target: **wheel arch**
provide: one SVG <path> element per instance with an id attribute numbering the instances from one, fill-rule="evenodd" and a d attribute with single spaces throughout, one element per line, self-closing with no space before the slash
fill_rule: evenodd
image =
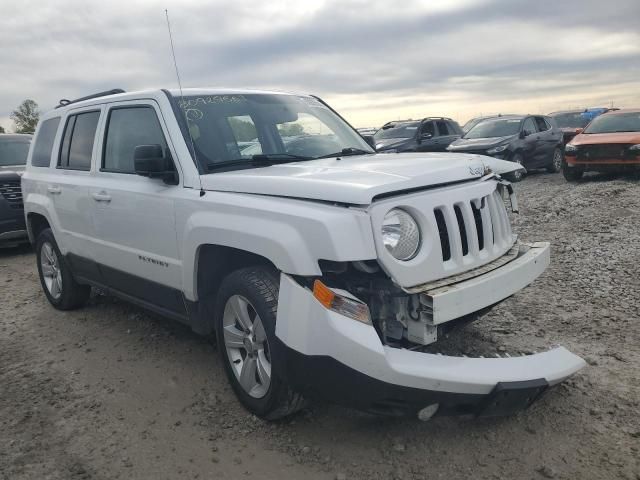
<path id="1" fill-rule="evenodd" d="M 28 236 L 30 241 L 33 246 L 42 231 L 48 228 L 51 228 L 51 224 L 45 215 L 39 213 L 33 212 L 29 212 L 26 219 Z"/>

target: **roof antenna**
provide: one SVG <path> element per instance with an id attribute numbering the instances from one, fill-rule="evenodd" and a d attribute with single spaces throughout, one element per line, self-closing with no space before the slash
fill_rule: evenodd
<path id="1" fill-rule="evenodd" d="M 185 121 L 187 122 L 187 129 L 195 161 L 198 162 L 197 157 L 195 146 L 192 134 L 188 124 L 188 119 L 185 107 L 183 93 L 179 71 L 177 63 L 176 58 L 172 34 L 169 17 L 167 8 L 165 10 L 165 14 L 169 36 L 172 55 L 173 60 L 178 84 L 180 93 L 181 107 L 183 109 L 185 117 Z M 201 197 L 205 195 L 205 191 L 201 185 L 200 194 Z"/>

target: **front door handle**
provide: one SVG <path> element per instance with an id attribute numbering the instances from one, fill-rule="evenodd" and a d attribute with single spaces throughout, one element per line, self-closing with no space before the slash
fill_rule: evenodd
<path id="1" fill-rule="evenodd" d="M 60 194 L 62 191 L 61 187 L 57 186 L 51 186 L 51 185 L 47 187 L 47 191 L 51 194 Z"/>
<path id="2" fill-rule="evenodd" d="M 98 192 L 100 193 L 96 193 L 92 194 L 92 198 L 93 197 L 95 201 L 100 202 L 109 203 L 111 200 L 111 196 L 109 195 L 105 192 Z"/>

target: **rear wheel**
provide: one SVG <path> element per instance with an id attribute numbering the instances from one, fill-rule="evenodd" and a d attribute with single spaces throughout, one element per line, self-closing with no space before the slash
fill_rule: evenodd
<path id="1" fill-rule="evenodd" d="M 522 154 L 516 151 L 509 160 L 520 165 L 522 168 L 508 174 L 509 179 L 514 182 L 518 182 L 522 180 L 526 174 L 526 170 L 523 165 L 524 160 Z"/>
<path id="2" fill-rule="evenodd" d="M 548 167 L 547 165 L 547 171 L 550 173 L 557 173 L 561 171 L 563 166 L 563 154 L 561 148 L 556 148 L 553 153 L 552 162 Z"/>
<path id="3" fill-rule="evenodd" d="M 291 389 L 282 377 L 282 367 L 274 354 L 275 340 L 275 328 L 279 287 L 276 273 L 265 267 L 250 267 L 233 272 L 223 281 L 218 294 L 216 306 L 216 329 L 218 346 L 228 378 L 238 398 L 245 408 L 257 416 L 271 420 L 282 418 L 295 412 L 304 406 L 303 397 Z"/>
<path id="4" fill-rule="evenodd" d="M 59 250 L 51 229 L 47 228 L 41 232 L 37 239 L 36 246 L 37 265 L 41 284 L 46 297 L 55 308 L 62 310 L 70 310 L 83 306 L 89 298 L 91 290 L 91 286 L 78 284 L 73 277 L 71 269 Z"/>

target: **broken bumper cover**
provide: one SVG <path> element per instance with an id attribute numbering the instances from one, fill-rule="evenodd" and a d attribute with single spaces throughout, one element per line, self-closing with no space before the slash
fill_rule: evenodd
<path id="1" fill-rule="evenodd" d="M 510 414 L 531 404 L 550 386 L 559 383 L 585 366 L 584 360 L 561 347 L 533 355 L 503 358 L 480 358 L 454 357 L 424 353 L 384 346 L 373 327 L 347 318 L 324 308 L 311 293 L 284 273 L 281 277 L 279 304 L 276 331 L 278 356 L 288 381 L 300 391 L 331 401 L 382 414 L 412 414 L 429 405 L 439 404 L 437 415 L 456 414 L 497 415 Z"/>
<path id="2" fill-rule="evenodd" d="M 517 243 L 506 255 L 487 265 L 461 275 L 411 289 L 411 293 L 421 292 L 432 311 L 434 326 L 478 311 L 488 306 L 496 304 L 532 283 L 548 266 L 550 262 L 550 247 L 548 242 L 539 242 L 531 244 Z"/>

